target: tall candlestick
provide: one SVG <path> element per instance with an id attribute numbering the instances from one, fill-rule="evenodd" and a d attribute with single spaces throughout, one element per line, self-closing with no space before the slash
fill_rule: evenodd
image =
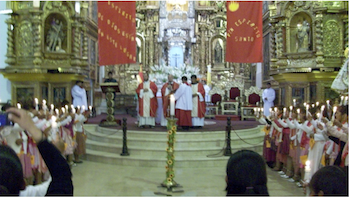
<path id="1" fill-rule="evenodd" d="M 175 114 L 175 98 L 173 94 L 171 94 L 170 97 L 170 116 L 174 116 Z"/>

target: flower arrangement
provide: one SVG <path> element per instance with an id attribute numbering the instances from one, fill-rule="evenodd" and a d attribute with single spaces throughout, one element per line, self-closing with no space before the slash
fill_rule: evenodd
<path id="1" fill-rule="evenodd" d="M 199 70 L 199 68 L 195 66 L 185 65 L 184 65 L 177 67 L 163 65 L 157 66 L 159 65 L 155 65 L 150 67 L 152 72 L 151 72 L 149 76 L 151 81 L 155 82 L 157 84 L 162 84 L 166 82 L 168 78 L 169 73 L 170 74 L 174 76 L 174 81 L 181 84 L 181 80 L 182 76 L 185 76 L 190 80 L 191 75 L 195 74 L 198 78 Z"/>

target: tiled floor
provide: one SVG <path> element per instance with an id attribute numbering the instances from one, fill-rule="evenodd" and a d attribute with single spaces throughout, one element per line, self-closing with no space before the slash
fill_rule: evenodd
<path id="1" fill-rule="evenodd" d="M 74 191 L 74 196 L 132 196 L 136 197 L 145 196 L 166 196 L 166 194 L 156 195 L 155 192 L 167 193 L 164 188 L 159 188 L 160 183 L 164 181 L 165 177 L 165 168 L 139 167 L 132 167 L 112 165 L 87 161 L 72 168 L 73 175 Z M 172 193 L 173 196 L 225 196 L 225 167 L 221 168 L 202 168 L 198 167 L 186 168 L 175 168 L 175 181 L 182 185 L 184 192 Z M 304 196 L 302 189 L 280 177 L 278 173 L 273 171 L 268 168 L 268 187 L 270 196 Z"/>

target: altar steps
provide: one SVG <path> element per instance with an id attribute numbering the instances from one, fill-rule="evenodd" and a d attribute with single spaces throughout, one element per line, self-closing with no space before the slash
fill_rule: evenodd
<path id="1" fill-rule="evenodd" d="M 127 131 L 127 145 L 130 156 L 121 156 L 122 150 L 122 131 L 114 129 L 104 128 L 94 125 L 85 125 L 85 131 L 88 136 L 86 143 L 86 152 L 85 159 L 91 161 L 129 166 L 164 167 L 166 163 L 167 132 Z M 194 167 L 198 166 L 205 167 L 225 167 L 229 157 L 223 155 L 223 148 L 225 148 L 225 131 L 216 131 L 214 132 L 177 132 L 175 146 L 175 159 L 176 167 Z M 231 131 L 231 145 L 232 153 L 242 149 L 247 149 L 262 153 L 262 149 L 264 133 L 261 132 L 261 126 L 250 129 Z"/>

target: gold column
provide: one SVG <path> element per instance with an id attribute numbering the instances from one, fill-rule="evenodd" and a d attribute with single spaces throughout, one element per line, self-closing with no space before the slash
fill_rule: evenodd
<path id="1" fill-rule="evenodd" d="M 11 65 L 15 64 L 16 60 L 15 61 L 14 48 L 14 40 L 13 36 L 14 26 L 14 21 L 11 17 L 5 21 L 8 26 L 7 31 L 7 52 L 6 56 L 7 58 L 4 62 L 10 65 Z"/>
<path id="2" fill-rule="evenodd" d="M 33 63 L 35 66 L 36 67 L 40 67 L 40 66 L 42 62 L 42 58 L 41 41 L 41 17 L 42 11 L 38 10 L 33 10 L 32 12 L 31 10 L 32 16 L 33 29 L 34 35 L 34 39 L 33 44 L 34 44 L 33 48 L 34 52 L 34 57 Z"/>

